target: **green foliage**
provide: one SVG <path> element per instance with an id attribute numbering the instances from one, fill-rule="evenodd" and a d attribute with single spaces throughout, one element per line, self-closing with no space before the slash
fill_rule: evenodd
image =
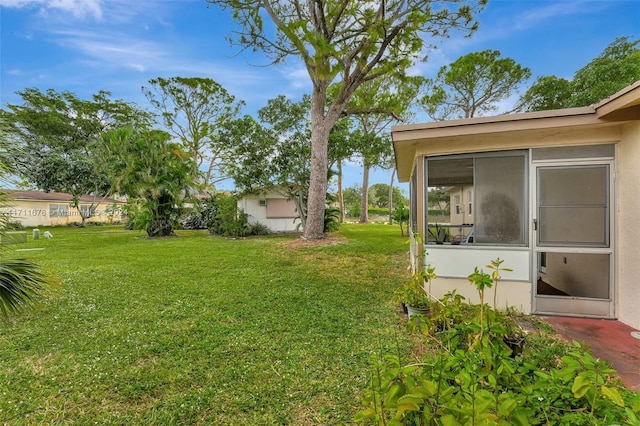
<path id="1" fill-rule="evenodd" d="M 47 296 L 51 289 L 60 285 L 59 280 L 43 270 L 40 266 L 31 261 L 24 259 L 14 259 L 0 262 L 0 316 L 7 318 L 12 315 L 20 313 L 33 306 Z"/>
<path id="2" fill-rule="evenodd" d="M 220 194 L 216 194 L 213 201 L 209 202 L 212 206 L 215 203 L 217 213 L 207 225 L 210 234 L 214 235 L 237 236 L 244 236 L 249 234 L 245 231 L 248 225 L 245 214 L 244 217 L 238 210 L 236 197 L 232 195 Z"/>
<path id="3" fill-rule="evenodd" d="M 392 218 L 399 224 L 401 232 L 401 236 L 404 236 L 403 224 L 408 224 L 409 217 L 410 213 L 409 209 L 407 208 L 401 203 L 394 208 Z"/>
<path id="4" fill-rule="evenodd" d="M 440 215 L 448 214 L 450 201 L 450 192 L 440 187 L 438 188 L 433 188 L 428 191 L 428 196 L 429 214 L 434 213 L 432 209 L 437 209 Z"/>
<path id="5" fill-rule="evenodd" d="M 237 189 L 243 193 L 268 190 L 275 190 L 294 202 L 298 210 L 302 228 L 306 225 L 307 205 L 310 178 L 311 132 L 309 114 L 310 97 L 306 95 L 298 102 L 294 102 L 282 95 L 268 101 L 268 105 L 258 110 L 259 122 L 248 116 L 227 122 L 220 131 L 220 137 L 233 147 L 232 154 L 233 161 L 227 165 L 227 172 L 234 180 Z"/>
<path id="6" fill-rule="evenodd" d="M 222 135 L 234 144 L 233 163 L 229 165 L 230 175 L 234 178 L 237 188 L 242 191 L 249 191 L 277 186 L 290 189 L 292 196 L 300 188 L 307 189 L 309 185 L 309 169 L 311 149 L 310 138 L 311 131 L 309 116 L 310 97 L 306 94 L 300 102 L 294 102 L 282 95 L 268 101 L 267 105 L 258 111 L 259 123 L 247 116 L 241 119 L 229 123 Z"/>
<path id="7" fill-rule="evenodd" d="M 4 226 L 4 230 L 7 231 L 22 231 L 26 229 L 26 228 L 21 222 L 17 221 L 14 221 L 8 220 Z"/>
<path id="8" fill-rule="evenodd" d="M 327 206 L 325 209 L 324 231 L 327 232 L 337 231 L 340 226 L 340 209 L 335 207 Z"/>
<path id="9" fill-rule="evenodd" d="M 605 99 L 618 91 L 640 79 L 640 40 L 633 41 L 628 37 L 621 37 L 616 39 L 602 51 L 603 52 L 582 68 L 575 73 L 571 81 L 553 76 L 543 76 L 538 78 L 522 97 L 520 101 L 520 109 L 528 111 L 534 111 L 587 106 Z"/>
<path id="10" fill-rule="evenodd" d="M 571 103 L 572 94 L 571 81 L 554 76 L 543 76 L 537 78 L 534 83 L 520 99 L 521 107 L 527 111 L 535 111 L 550 110 L 566 108 Z"/>
<path id="11" fill-rule="evenodd" d="M 133 213 L 131 220 L 136 229 L 145 229 L 149 237 L 171 236 L 181 214 L 183 202 L 187 198 L 192 187 L 193 177 L 189 174 L 193 171 L 192 160 L 180 150 L 178 145 L 169 141 L 170 135 L 161 131 L 135 131 L 130 128 L 123 128 L 108 133 L 102 140 L 101 154 L 106 164 L 115 191 L 129 196 L 129 214 Z"/>
<path id="12" fill-rule="evenodd" d="M 602 53 L 585 66 L 576 72 L 572 81 L 572 89 L 573 95 L 569 106 L 586 106 L 600 101 L 640 79 L 640 39 L 633 41 L 628 37 L 621 37 L 616 39 L 604 49 Z"/>
<path id="13" fill-rule="evenodd" d="M 219 220 L 219 216 L 218 201 L 220 196 L 212 195 L 197 202 L 194 210 L 189 212 L 182 217 L 181 216 L 180 222 L 183 229 L 193 230 L 198 229 L 215 229 Z"/>
<path id="14" fill-rule="evenodd" d="M 402 303 L 408 306 L 419 308 L 429 308 L 433 301 L 431 293 L 431 283 L 436 278 L 435 269 L 432 265 L 426 264 L 422 264 L 422 259 L 415 258 L 415 269 L 410 278 L 402 285 L 396 288 L 392 300 L 397 303 Z M 426 284 L 429 290 L 424 289 Z"/>
<path id="15" fill-rule="evenodd" d="M 343 189 L 343 196 L 346 213 L 347 216 L 352 217 L 359 217 L 360 215 L 362 191 L 361 187 L 354 185 Z"/>
<path id="16" fill-rule="evenodd" d="M 450 240 L 450 231 L 448 227 L 442 226 L 436 223 L 432 226 L 428 226 L 428 237 L 429 241 L 437 242 L 437 244 L 441 244 Z"/>
<path id="17" fill-rule="evenodd" d="M 504 259 L 496 258 L 498 259 L 492 260 L 490 264 L 485 266 L 492 271 L 491 274 L 491 278 L 494 284 L 494 293 L 493 308 L 497 310 L 497 303 L 498 283 L 501 278 L 501 272 L 513 272 L 513 270 L 509 268 L 502 267 L 503 262 L 504 264 Z"/>
<path id="18" fill-rule="evenodd" d="M 388 214 L 388 209 L 384 208 L 374 207 L 369 207 L 368 210 L 368 214 L 371 216 L 384 216 Z"/>
<path id="19" fill-rule="evenodd" d="M 190 211 L 185 214 L 179 219 L 180 229 L 191 230 L 208 229 L 205 222 L 200 211 Z"/>
<path id="20" fill-rule="evenodd" d="M 375 167 L 387 168 L 392 167 L 393 151 L 388 132 L 389 125 L 400 121 L 410 115 L 410 109 L 423 85 L 424 81 L 423 77 L 410 77 L 388 74 L 377 79 L 364 82 L 357 89 L 347 104 L 345 114 L 351 116 L 356 125 L 356 130 L 351 134 L 350 141 L 357 156 L 361 158 L 363 169 L 363 180 L 361 206 L 369 206 L 384 207 L 389 205 L 389 186 L 381 184 L 371 188 L 367 188 L 370 168 Z M 360 210 L 360 222 L 368 221 L 368 211 Z M 334 84 L 334 88 L 340 87 Z"/>
<path id="21" fill-rule="evenodd" d="M 213 235 L 219 235 L 231 237 L 244 237 L 254 235 L 267 235 L 270 231 L 265 225 L 258 223 L 252 224 L 248 222 L 248 215 L 237 208 L 237 197 L 233 195 L 227 195 L 222 193 L 218 193 L 204 201 L 201 209 L 199 222 Z"/>
<path id="22" fill-rule="evenodd" d="M 39 302 L 43 301 L 51 292 L 55 288 L 61 284 L 59 280 L 36 263 L 27 259 L 8 259 L 0 261 L 0 318 L 6 319 L 33 307 Z M 10 165 L 5 163 L 6 158 L 4 155 L 11 146 L 4 137 L 4 134 L 0 133 L 0 181 L 11 169 Z M 0 234 L 10 231 L 23 230 L 21 223 L 12 221 L 8 214 L 2 213 L 0 217 Z M 0 208 L 9 206 L 10 196 L 4 191 L 0 190 Z M 1 254 L 7 254 L 0 248 Z"/>
<path id="23" fill-rule="evenodd" d="M 395 1 L 384 2 L 383 6 L 377 1 L 370 0 L 330 1 L 274 1 L 206 0 L 229 11 L 239 27 L 231 40 L 244 48 L 260 50 L 277 63 L 292 55 L 305 64 L 312 85 L 311 114 L 311 141 L 308 222 L 304 224 L 304 236 L 308 239 L 323 238 L 325 198 L 327 188 L 328 148 L 330 131 L 343 114 L 348 103 L 360 86 L 386 76 L 403 76 L 408 68 L 417 62 L 424 47 L 430 44 L 424 33 L 434 37 L 445 37 L 454 29 L 469 34 L 476 30 L 475 14 L 481 10 L 487 2 L 483 0 L 435 5 L 429 0 L 421 0 L 413 2 Z M 329 96 L 328 89 L 334 82 L 337 86 L 336 94 Z"/>
<path id="24" fill-rule="evenodd" d="M 420 102 L 430 117 L 437 121 L 458 118 L 468 118 L 486 114 L 497 110 L 497 104 L 506 99 L 525 81 L 530 77 L 531 73 L 528 68 L 520 66 L 512 58 L 500 58 L 500 52 L 496 50 L 487 50 L 479 52 L 475 52 L 462 56 L 452 63 L 441 68 L 435 80 L 429 82 L 427 93 Z"/>
<path id="25" fill-rule="evenodd" d="M 155 109 L 159 112 L 166 129 L 181 143 L 183 151 L 192 156 L 194 168 L 191 173 L 196 183 L 209 187 L 216 172 L 220 173 L 232 150 L 227 141 L 219 137 L 219 130 L 222 124 L 232 119 L 237 114 L 244 103 L 238 102 L 219 84 L 210 78 L 186 77 L 172 77 L 167 79 L 160 77 L 149 81 L 149 87 L 143 87 L 143 93 Z"/>
<path id="26" fill-rule="evenodd" d="M 466 425 L 485 424 L 508 425 L 561 425 L 638 424 L 640 412 L 640 395 L 626 389 L 612 375 L 616 372 L 602 361 L 595 359 L 583 345 L 575 342 L 571 345 L 559 342 L 556 338 L 541 334 L 527 335 L 525 349 L 512 347 L 514 343 L 522 344 L 522 330 L 516 325 L 513 313 L 505 314 L 482 304 L 484 290 L 496 285 L 501 273 L 508 271 L 499 258 L 487 266 L 493 271 L 490 275 L 477 268 L 468 278 L 480 293 L 481 305 L 470 305 L 454 292 L 448 294 L 437 303 L 433 303 L 428 313 L 421 321 L 421 329 L 434 348 L 433 354 L 416 362 L 402 362 L 399 354 L 373 358 L 370 386 L 365 392 L 363 400 L 364 407 L 355 417 L 356 422 L 369 425 Z"/>
<path id="27" fill-rule="evenodd" d="M 369 203 L 379 208 L 388 208 L 389 204 L 389 185 L 387 184 L 378 183 L 369 187 Z M 408 199 L 403 194 L 400 188 L 393 186 L 392 203 L 395 207 L 400 204 L 408 204 Z"/>
<path id="28" fill-rule="evenodd" d="M 72 195 L 71 207 L 77 208 L 83 223 L 89 217 L 84 215 L 79 206 L 79 198 L 83 195 L 105 196 L 109 192 L 110 182 L 104 168 L 104 162 L 97 154 L 99 147 L 98 141 L 110 130 L 127 125 L 146 127 L 150 121 L 149 115 L 133 105 L 119 100 L 111 101 L 109 92 L 101 91 L 88 100 L 79 99 L 75 94 L 67 91 L 57 92 L 52 89 L 43 92 L 33 87 L 17 93 L 22 97 L 23 103 L 19 105 L 8 104 L 6 110 L 0 110 L 0 117 L 5 124 L 6 130 L 16 145 L 8 159 L 17 174 L 31 184 L 42 190 L 68 193 Z"/>

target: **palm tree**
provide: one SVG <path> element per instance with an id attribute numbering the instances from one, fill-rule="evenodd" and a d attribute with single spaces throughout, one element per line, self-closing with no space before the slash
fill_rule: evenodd
<path id="1" fill-rule="evenodd" d="M 128 197 L 130 203 L 137 203 L 140 209 L 137 225 L 145 229 L 149 237 L 161 237 L 174 235 L 174 227 L 181 212 L 185 200 L 192 190 L 194 178 L 191 174 L 193 167 L 193 160 L 186 154 L 182 152 L 178 144 L 170 142 L 170 134 L 159 130 L 135 130 L 131 128 L 120 128 L 112 131 L 103 137 L 102 153 L 113 182 L 113 190 Z"/>
<path id="2" fill-rule="evenodd" d="M 59 285 L 59 280 L 52 275 L 44 271 L 38 264 L 26 259 L 13 259 L 0 262 L 0 316 L 6 318 L 32 307 L 46 296 L 51 288 Z M 7 161 L 7 154 L 10 150 L 10 140 L 5 137 L 4 133 L 0 133 L 0 183 L 3 177 L 11 171 Z M 9 215 L 2 213 L 0 217 L 0 234 L 5 232 L 11 219 Z M 10 199 L 6 191 L 0 190 L 0 208 L 7 206 Z"/>
<path id="3" fill-rule="evenodd" d="M 59 281 L 53 276 L 45 272 L 38 264 L 26 259 L 13 259 L 15 260 L 0 261 L 0 315 L 5 318 L 21 312 L 26 309 L 32 307 L 46 296 L 51 288 L 58 285 Z"/>

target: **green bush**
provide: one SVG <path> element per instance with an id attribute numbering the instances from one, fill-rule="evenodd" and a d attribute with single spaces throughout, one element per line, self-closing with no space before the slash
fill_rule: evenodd
<path id="1" fill-rule="evenodd" d="M 20 222 L 16 221 L 9 221 L 5 223 L 4 230 L 5 231 L 9 232 L 14 231 L 23 231 L 25 230 L 25 226 Z"/>
<path id="2" fill-rule="evenodd" d="M 201 212 L 197 211 L 191 211 L 182 216 L 179 221 L 181 229 L 190 230 L 207 229 L 206 223 L 203 220 Z"/>
<path id="3" fill-rule="evenodd" d="M 522 343 L 523 333 L 516 323 L 513 312 L 499 312 L 483 303 L 484 290 L 498 284 L 500 273 L 510 270 L 501 266 L 502 261 L 498 259 L 487 266 L 493 271 L 489 274 L 477 268 L 468 278 L 478 289 L 481 304 L 469 305 L 453 291 L 432 306 L 428 314 L 417 321 L 409 320 L 410 330 L 419 329 L 432 344 L 434 355 L 418 362 L 401 363 L 399 356 L 389 355 L 375 360 L 370 385 L 364 396 L 364 409 L 356 415 L 356 422 L 371 425 L 467 425 L 486 424 L 509 425 L 550 425 L 640 424 L 640 395 L 626 389 L 614 375 L 615 371 L 604 362 L 597 359 L 580 343 L 559 343 L 557 338 L 542 334 L 528 337 L 521 352 L 511 345 L 516 338 Z"/>
<path id="4" fill-rule="evenodd" d="M 388 216 L 389 214 L 389 210 L 390 209 L 386 208 L 368 207 L 368 212 L 369 216 Z"/>
<path id="5" fill-rule="evenodd" d="M 338 208 L 327 206 L 325 210 L 324 217 L 324 231 L 327 232 L 337 231 L 340 226 L 340 209 Z"/>
<path id="6" fill-rule="evenodd" d="M 552 356 L 558 363 L 550 363 L 549 354 L 526 346 L 522 354 L 515 356 L 504 340 L 507 325 L 500 322 L 505 319 L 494 316 L 495 321 L 478 340 L 481 330 L 477 322 L 461 322 L 430 336 L 436 339 L 437 354 L 418 363 L 402 364 L 396 354 L 375 360 L 371 383 L 364 396 L 365 409 L 356 415 L 356 421 L 365 424 L 385 425 L 488 424 L 523 425 L 548 425 L 640 424 L 640 395 L 626 389 L 613 375 L 615 371 L 602 361 L 596 359 L 579 343 L 559 345 L 551 338 L 544 338 L 547 345 L 559 350 Z M 486 311 L 490 314 L 495 312 L 487 306 Z"/>
<path id="7" fill-rule="evenodd" d="M 361 205 L 360 200 L 357 200 L 351 204 L 346 206 L 346 214 L 347 216 L 355 218 L 355 217 L 359 217 L 361 212 Z"/>
<path id="8" fill-rule="evenodd" d="M 249 225 L 249 229 L 250 235 L 255 236 L 262 235 L 266 235 L 271 233 L 270 229 L 265 225 L 261 223 L 257 222 Z"/>
<path id="9" fill-rule="evenodd" d="M 215 228 L 220 220 L 219 215 L 218 201 L 221 196 L 211 195 L 211 196 L 200 201 L 194 210 L 187 213 L 181 217 L 180 222 L 182 228 L 191 230 L 198 229 L 210 229 Z"/>

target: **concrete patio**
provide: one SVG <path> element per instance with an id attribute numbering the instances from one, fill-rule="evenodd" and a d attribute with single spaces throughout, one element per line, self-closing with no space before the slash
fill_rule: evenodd
<path id="1" fill-rule="evenodd" d="M 607 361 L 617 372 L 622 381 L 632 390 L 640 393 L 640 332 L 629 326 L 617 320 L 552 316 L 543 316 L 542 319 L 549 324 L 562 336 L 566 339 L 580 341 L 584 343 L 591 349 L 594 356 Z"/>

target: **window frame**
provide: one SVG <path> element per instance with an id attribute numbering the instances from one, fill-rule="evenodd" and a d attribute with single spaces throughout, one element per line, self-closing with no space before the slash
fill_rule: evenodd
<path id="1" fill-rule="evenodd" d="M 57 204 L 49 204 L 49 217 L 52 218 L 65 218 L 69 217 L 69 205 L 67 204 L 59 204 L 55 203 Z"/>
<path id="2" fill-rule="evenodd" d="M 450 245 L 460 245 L 464 247 L 480 246 L 489 247 L 529 247 L 531 243 L 529 224 L 531 215 L 530 208 L 530 178 L 529 174 L 530 166 L 530 155 L 529 150 L 520 149 L 514 150 L 479 152 L 459 154 L 424 156 L 424 179 L 425 185 L 424 192 L 425 204 L 429 206 L 429 189 L 442 186 L 429 186 L 429 161 L 451 160 L 471 160 L 473 168 L 473 178 L 472 189 L 464 189 L 461 195 L 472 193 L 468 201 L 462 197 L 462 204 L 467 203 L 466 214 L 473 218 L 473 225 L 476 221 L 477 209 L 473 206 L 476 195 L 477 184 L 476 180 L 476 159 L 481 158 L 516 157 L 522 157 L 522 184 L 521 199 L 517 200 L 522 204 L 522 212 L 520 216 L 520 222 L 521 228 L 519 241 L 514 243 L 496 242 L 477 242 L 475 225 L 467 230 L 463 230 L 469 224 L 455 225 L 451 223 L 445 226 L 467 233 L 464 237 L 450 240 Z M 425 235 L 429 235 L 429 220 L 428 209 L 426 209 L 425 222 Z M 430 245 L 439 243 L 431 241 L 427 238 L 426 243 Z M 452 211 L 458 213 L 458 205 Z M 462 213 L 462 205 L 459 212 Z"/>

